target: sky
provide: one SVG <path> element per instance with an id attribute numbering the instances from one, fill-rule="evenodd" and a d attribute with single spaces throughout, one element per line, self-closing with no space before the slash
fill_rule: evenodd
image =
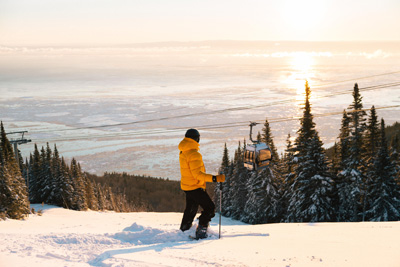
<path id="1" fill-rule="evenodd" d="M 400 0 L 282 0 L 278 1 L 274 0 L 151 0 L 0 0 L 0 45 L 99 45 L 179 41 L 231 40 L 304 41 L 400 41 Z"/>

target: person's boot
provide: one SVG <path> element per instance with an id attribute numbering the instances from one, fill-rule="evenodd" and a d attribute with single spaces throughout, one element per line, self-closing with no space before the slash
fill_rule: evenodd
<path id="1" fill-rule="evenodd" d="M 203 226 L 199 225 L 198 226 L 196 230 L 196 237 L 197 241 L 199 239 L 203 239 L 208 237 L 207 232 L 207 226 Z"/>

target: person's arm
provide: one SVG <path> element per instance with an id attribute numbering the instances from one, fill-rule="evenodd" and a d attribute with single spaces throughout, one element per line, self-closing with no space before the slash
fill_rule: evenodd
<path id="1" fill-rule="evenodd" d="M 225 180 L 225 175 L 217 175 L 217 176 L 205 173 L 203 170 L 204 169 L 204 165 L 201 154 L 197 152 L 192 154 L 190 158 L 189 165 L 191 171 L 194 178 L 201 181 L 210 182 L 224 182 Z"/>

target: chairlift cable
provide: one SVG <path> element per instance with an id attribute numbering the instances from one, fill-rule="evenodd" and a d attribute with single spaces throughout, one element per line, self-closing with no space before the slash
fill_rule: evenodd
<path id="1" fill-rule="evenodd" d="M 147 136 L 149 135 L 162 134 L 177 133 L 188 128 L 186 127 L 178 127 L 166 129 L 152 130 L 136 131 L 132 131 L 120 133 L 116 133 L 93 135 L 89 136 L 85 135 L 77 136 L 73 136 L 64 138 L 60 138 L 48 139 L 47 142 L 64 141 L 74 141 L 90 139 L 94 139 L 122 137 Z M 189 126 L 201 130 L 212 130 L 224 128 L 249 127 L 247 120 L 242 122 L 236 122 L 220 124 L 215 124 L 196 126 Z M 280 118 L 269 118 L 268 121 L 270 124 L 290 121 L 299 120 L 300 117 L 292 117 Z M 313 114 L 314 118 L 331 116 L 344 114 L 343 111 L 333 112 L 317 114 Z M 392 108 L 399 108 L 400 105 L 392 105 L 390 106 L 376 107 L 375 110 L 385 109 Z M 350 113 L 361 111 L 370 111 L 371 108 L 367 109 L 345 111 L 349 114 Z M 258 124 L 262 124 L 266 120 L 255 120 L 254 122 Z"/>
<path id="2" fill-rule="evenodd" d="M 60 129 L 49 131 L 50 130 L 31 132 L 32 133 L 45 133 L 60 132 L 80 130 L 87 129 L 93 129 L 113 127 L 123 126 L 144 123 L 161 121 L 173 119 L 192 117 L 193 116 L 209 115 L 227 112 L 247 110 L 252 109 L 271 106 L 279 105 L 281 104 L 292 103 L 294 99 L 287 99 L 283 100 L 275 101 L 265 104 L 251 105 L 221 109 L 222 110 L 208 111 L 174 116 L 157 118 L 121 123 L 104 125 L 92 126 L 81 127 L 65 129 Z M 393 83 L 377 85 L 361 88 L 359 87 L 360 91 L 368 91 L 393 87 L 400 86 L 400 82 L 395 82 Z M 315 97 L 318 99 L 328 97 L 336 96 L 346 94 L 353 90 L 346 90 L 338 92 L 334 93 L 331 93 Z"/>
<path id="3" fill-rule="evenodd" d="M 358 80 L 366 79 L 371 78 L 382 76 L 390 75 L 392 74 L 396 74 L 400 73 L 400 71 L 394 71 L 396 72 L 391 72 L 379 74 L 367 76 L 355 78 L 356 79 L 350 79 L 339 81 L 332 82 L 328 83 L 314 85 L 312 86 L 313 88 L 320 87 L 324 87 L 330 85 L 347 82 Z"/>

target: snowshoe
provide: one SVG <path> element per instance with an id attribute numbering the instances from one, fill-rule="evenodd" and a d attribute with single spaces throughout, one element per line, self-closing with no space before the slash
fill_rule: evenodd
<path id="1" fill-rule="evenodd" d="M 196 235 L 195 239 L 197 240 L 206 238 L 208 237 L 207 232 L 207 228 L 208 228 L 207 226 L 203 226 L 199 225 L 196 230 Z"/>

